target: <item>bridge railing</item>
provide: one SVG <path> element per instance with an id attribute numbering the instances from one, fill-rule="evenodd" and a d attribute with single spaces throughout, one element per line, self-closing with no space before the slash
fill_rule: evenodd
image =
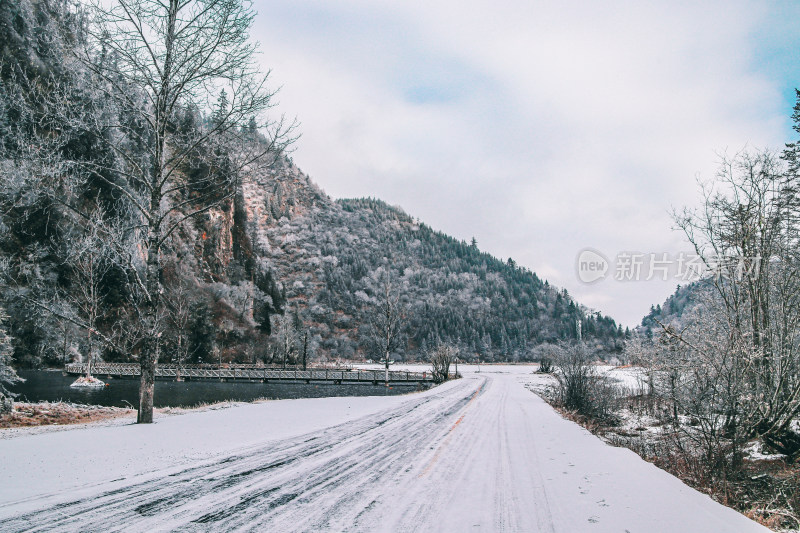
<path id="1" fill-rule="evenodd" d="M 209 379 L 289 380 L 306 381 L 368 382 L 380 382 L 385 380 L 385 370 L 322 369 L 293 370 L 242 365 L 215 367 L 208 365 L 157 365 L 155 377 Z M 138 364 L 124 363 L 93 363 L 92 372 L 99 375 L 126 376 L 140 376 L 140 368 Z M 432 381 L 432 376 L 430 372 L 389 371 L 389 382 L 409 382 Z M 72 374 L 81 374 L 86 372 L 86 363 L 70 363 L 65 366 L 65 371 Z"/>

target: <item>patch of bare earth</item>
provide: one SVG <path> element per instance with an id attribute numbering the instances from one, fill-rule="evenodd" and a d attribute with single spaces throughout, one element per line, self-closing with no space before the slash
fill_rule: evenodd
<path id="1" fill-rule="evenodd" d="M 13 412 L 0 415 L 0 429 L 38 426 L 80 424 L 131 416 L 135 414 L 134 410 L 126 408 L 83 405 L 60 402 L 54 403 L 47 402 L 37 403 L 29 403 L 15 402 Z"/>
<path id="2" fill-rule="evenodd" d="M 82 424 L 107 422 L 113 424 L 126 418 L 132 422 L 136 421 L 136 410 L 131 408 L 112 407 L 55 402 L 26 403 L 14 402 L 14 412 L 0 415 L 0 429 L 14 430 L 14 434 L 0 434 L 0 438 L 7 438 L 44 431 L 59 430 L 61 426 L 72 426 Z M 223 409 L 234 407 L 246 403 L 259 403 L 270 400 L 261 398 L 248 402 L 239 402 L 225 401 L 207 404 L 202 404 L 191 407 L 171 407 L 155 408 L 156 417 L 180 415 L 192 412 Z"/>

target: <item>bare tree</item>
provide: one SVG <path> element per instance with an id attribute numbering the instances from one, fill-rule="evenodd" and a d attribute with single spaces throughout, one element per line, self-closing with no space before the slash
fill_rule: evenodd
<path id="1" fill-rule="evenodd" d="M 557 370 L 555 374 L 558 381 L 558 388 L 561 404 L 567 408 L 579 411 L 588 411 L 590 399 L 592 382 L 597 377 L 594 367 L 590 365 L 591 361 L 589 353 L 583 343 L 572 346 L 568 345 L 560 346 L 552 352 Z"/>
<path id="2" fill-rule="evenodd" d="M 98 271 L 98 265 L 102 265 L 102 260 L 91 251 L 85 250 L 83 255 L 77 258 L 72 266 L 76 276 L 80 281 L 76 284 L 74 301 L 79 309 L 79 319 L 83 325 L 87 336 L 85 362 L 85 378 L 91 379 L 92 366 L 99 358 L 99 346 L 96 339 L 97 329 L 97 321 L 101 313 L 101 283 L 102 273 Z"/>
<path id="3" fill-rule="evenodd" d="M 792 425 L 800 413 L 800 259 L 797 252 L 800 237 L 795 180 L 775 154 L 764 152 L 744 153 L 723 161 L 716 180 L 703 186 L 703 203 L 699 210 L 684 210 L 675 214 L 676 224 L 685 234 L 710 271 L 715 296 L 707 301 L 705 315 L 696 318 L 695 326 L 682 334 L 665 327 L 664 333 L 686 348 L 693 367 L 691 385 L 709 378 L 709 386 L 718 393 L 712 396 L 714 403 L 705 407 L 709 412 L 723 416 L 726 432 L 746 438 L 759 437 L 774 448 L 791 456 L 800 454 L 800 436 Z"/>
<path id="4" fill-rule="evenodd" d="M 681 453 L 693 456 L 700 452 L 708 474 L 714 476 L 728 472 L 729 468 L 738 466 L 742 443 L 751 436 L 749 422 L 756 414 L 747 410 L 757 404 L 744 398 L 749 388 L 745 362 L 749 358 L 751 346 L 740 335 L 732 333 L 727 313 L 713 287 L 698 288 L 698 304 L 681 318 L 681 324 L 662 324 L 662 333 L 653 340 L 633 338 L 626 347 L 627 354 L 634 363 L 644 368 L 644 380 L 648 396 L 654 403 L 666 403 Z"/>
<path id="5" fill-rule="evenodd" d="M 430 355 L 430 360 L 432 367 L 432 373 L 435 381 L 439 382 L 443 382 L 449 379 L 449 368 L 455 359 L 459 351 L 453 346 L 445 344 L 439 344 L 436 348 Z"/>
<path id="6" fill-rule="evenodd" d="M 286 368 L 287 360 L 291 360 L 296 355 L 299 338 L 294 319 L 288 312 L 280 316 L 277 321 L 277 329 L 276 333 L 278 354 L 281 358 L 283 368 Z"/>
<path id="7" fill-rule="evenodd" d="M 555 354 L 560 351 L 560 346 L 545 342 L 535 347 L 532 354 L 534 359 L 539 361 L 539 367 L 537 372 L 542 373 L 552 373 L 553 369 L 553 362 Z"/>
<path id="8" fill-rule="evenodd" d="M 180 279 L 165 291 L 166 315 L 169 324 L 173 332 L 174 338 L 174 342 L 173 353 L 171 357 L 171 362 L 180 366 L 186 363 L 189 357 L 189 326 L 191 314 L 190 311 L 191 308 L 188 293 L 188 289 L 185 285 L 183 279 Z"/>
<path id="9" fill-rule="evenodd" d="M 558 402 L 564 407 L 582 414 L 600 419 L 610 417 L 618 392 L 607 376 L 599 372 L 592 363 L 595 356 L 585 343 L 578 342 L 573 344 L 564 343 L 555 347 L 552 351 L 553 362 L 555 369 L 553 374 L 557 381 L 556 394 Z"/>
<path id="10" fill-rule="evenodd" d="M 87 225 L 84 234 L 68 243 L 66 258 L 67 265 L 72 274 L 72 285 L 66 295 L 67 300 L 77 312 L 76 318 L 86 332 L 87 338 L 86 365 L 86 377 L 91 378 L 92 364 L 98 360 L 103 336 L 99 336 L 98 320 L 102 318 L 105 277 L 111 269 L 113 262 L 111 258 L 112 250 L 106 246 L 98 230 L 103 221 L 94 219 Z"/>
<path id="11" fill-rule="evenodd" d="M 97 138 L 112 150 L 118 161 L 111 166 L 97 160 L 82 162 L 85 169 L 114 189 L 131 207 L 138 221 L 134 228 L 145 270 L 131 272 L 143 295 L 140 304 L 144 334 L 140 354 L 141 377 L 138 423 L 152 423 L 155 371 L 163 326 L 158 317 L 161 301 L 162 246 L 184 221 L 213 208 L 234 195 L 239 173 L 272 163 L 292 139 L 293 123 L 263 120 L 250 127 L 252 117 L 257 117 L 274 105 L 274 93 L 266 89 L 267 75 L 260 75 L 255 59 L 256 47 L 247 40 L 254 14 L 250 2 L 225 0 L 115 0 L 111 3 L 96 1 L 92 6 L 88 33 L 90 46 L 77 56 L 94 75 L 95 86 L 120 112 L 92 115 Z M 219 172 L 210 172 L 189 191 L 184 165 L 200 157 Z M 219 99 L 210 120 L 183 129 L 176 126 L 187 113 L 212 109 L 215 95 Z"/>
<path id="12" fill-rule="evenodd" d="M 401 340 L 401 330 L 405 316 L 405 308 L 401 301 L 401 294 L 397 285 L 393 282 L 391 272 L 388 267 L 381 267 L 376 274 L 378 279 L 380 293 L 378 306 L 371 318 L 371 331 L 372 339 L 379 350 L 385 366 L 385 383 L 388 384 L 390 359 L 391 352 L 398 348 Z"/>

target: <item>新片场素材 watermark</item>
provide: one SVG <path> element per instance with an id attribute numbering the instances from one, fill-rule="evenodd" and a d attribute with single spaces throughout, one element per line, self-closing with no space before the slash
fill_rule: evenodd
<path id="1" fill-rule="evenodd" d="M 576 260 L 576 273 L 579 280 L 584 283 L 594 283 L 608 278 L 618 281 L 647 281 L 656 280 L 667 281 L 672 279 L 684 282 L 691 282 L 706 278 L 719 278 L 742 279 L 748 276 L 757 276 L 762 264 L 762 257 L 729 256 L 720 258 L 707 258 L 696 253 L 640 252 L 626 251 L 617 253 L 611 260 L 604 254 L 593 248 L 585 248 L 578 253 Z"/>

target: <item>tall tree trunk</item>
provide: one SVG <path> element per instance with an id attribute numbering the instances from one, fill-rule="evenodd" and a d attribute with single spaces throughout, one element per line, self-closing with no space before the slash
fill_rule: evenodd
<path id="1" fill-rule="evenodd" d="M 148 339 L 144 342 L 142 358 L 140 362 L 141 373 L 139 397 L 139 406 L 137 419 L 137 423 L 153 423 L 153 418 L 154 387 L 155 379 L 155 360 L 144 354 L 152 350 L 147 348 L 147 345 L 153 344 L 152 339 Z"/>
<path id="2" fill-rule="evenodd" d="M 163 198 L 162 182 L 165 170 L 166 148 L 167 103 L 170 96 L 170 87 L 176 15 L 178 6 L 177 0 L 170 0 L 166 24 L 165 47 L 165 56 L 154 104 L 154 153 L 153 168 L 150 177 L 150 195 L 148 224 L 146 280 L 147 298 L 144 311 L 144 320 L 146 329 L 140 358 L 141 376 L 139 399 L 138 423 L 152 423 L 154 395 L 155 373 L 158 357 L 160 340 L 158 318 L 161 289 L 160 241 L 161 237 L 161 205 Z"/>
<path id="3" fill-rule="evenodd" d="M 87 379 L 91 378 L 91 370 L 94 347 L 92 338 L 92 334 L 91 329 L 88 333 L 88 342 L 86 364 L 86 369 L 85 376 Z"/>
<path id="4" fill-rule="evenodd" d="M 137 423 L 153 423 L 153 412 L 155 373 L 158 358 L 160 337 L 158 333 L 157 317 L 160 295 L 159 233 L 158 228 L 154 228 L 149 238 L 146 285 L 148 293 L 144 311 L 144 319 L 146 331 L 142 345 L 140 360 L 141 374 Z"/>

